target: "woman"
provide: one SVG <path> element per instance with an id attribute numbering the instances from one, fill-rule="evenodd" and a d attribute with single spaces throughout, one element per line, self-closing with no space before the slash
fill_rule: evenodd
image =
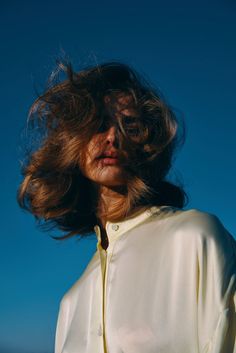
<path id="1" fill-rule="evenodd" d="M 187 195 L 182 188 L 167 181 L 166 176 L 170 169 L 174 152 L 181 141 L 179 134 L 180 126 L 174 114 L 157 91 L 132 69 L 126 65 L 114 62 L 84 69 L 77 74 L 67 65 L 67 79 L 52 86 L 33 105 L 30 112 L 31 120 L 46 132 L 41 143 L 29 157 L 23 170 L 24 179 L 19 189 L 18 198 L 20 205 L 42 220 L 64 231 L 63 239 L 76 235 L 89 236 L 95 231 L 97 238 L 97 249 L 82 276 L 66 294 L 61 301 L 56 333 L 55 353 L 236 353 L 236 293 L 236 242 L 215 215 L 195 209 L 183 210 Z"/>

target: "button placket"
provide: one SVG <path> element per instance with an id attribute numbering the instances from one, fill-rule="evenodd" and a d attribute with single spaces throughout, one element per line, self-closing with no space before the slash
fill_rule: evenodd
<path id="1" fill-rule="evenodd" d="M 98 335 L 101 336 L 103 335 L 102 325 L 100 323 L 98 330 Z"/>

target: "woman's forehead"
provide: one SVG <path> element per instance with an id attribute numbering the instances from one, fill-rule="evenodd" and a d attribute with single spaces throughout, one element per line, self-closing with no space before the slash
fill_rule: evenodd
<path id="1" fill-rule="evenodd" d="M 134 98 L 131 94 L 122 92 L 116 93 L 118 92 L 113 92 L 104 96 L 104 99 L 105 107 L 109 114 L 114 116 L 119 116 L 119 114 L 129 115 L 134 116 L 138 116 L 138 114 L 134 99 Z"/>

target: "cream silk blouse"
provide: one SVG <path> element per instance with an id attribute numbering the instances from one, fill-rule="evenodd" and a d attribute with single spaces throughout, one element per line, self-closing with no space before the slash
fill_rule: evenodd
<path id="1" fill-rule="evenodd" d="M 97 249 L 81 277 L 64 296 L 61 301 L 56 330 L 55 353 L 236 353 L 236 242 L 215 215 L 195 209 L 183 210 L 168 206 L 155 206 L 119 223 L 107 222 L 106 229 L 109 240 L 109 246 L 106 251 L 101 247 L 100 226 L 94 226 L 97 237 Z"/>

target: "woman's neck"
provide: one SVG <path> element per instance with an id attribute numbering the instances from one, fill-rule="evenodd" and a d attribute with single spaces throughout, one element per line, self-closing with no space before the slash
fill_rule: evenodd
<path id="1" fill-rule="evenodd" d="M 106 222 L 109 220 L 107 216 L 113 208 L 126 203 L 127 195 L 127 189 L 123 186 L 109 187 L 103 186 L 93 185 L 93 197 L 96 202 L 96 216 L 99 224 L 101 228 L 105 231 Z M 140 205 L 127 210 L 126 210 L 124 218 L 132 216 L 137 213 L 147 208 L 147 205 Z"/>
<path id="2" fill-rule="evenodd" d="M 94 184 L 90 190 L 92 190 L 92 197 L 96 204 L 96 216 L 99 227 L 100 225 L 102 246 L 105 249 L 107 249 L 109 242 L 108 237 L 106 231 L 106 224 L 109 219 L 108 216 L 112 208 L 116 207 L 120 205 L 120 207 L 126 203 L 127 195 L 127 191 L 124 186 L 108 187 Z M 137 213 L 141 212 L 141 210 L 145 210 L 147 207 L 147 205 L 141 205 L 132 208 L 126 211 L 124 218 L 128 217 L 133 216 Z"/>
<path id="3" fill-rule="evenodd" d="M 116 203 L 121 201 L 121 199 L 125 199 L 126 197 L 126 191 L 124 187 L 123 186 L 109 187 L 104 186 L 100 186 L 96 188 L 97 212 L 97 214 L 96 215 L 98 219 L 101 226 L 105 229 L 105 227 L 107 220 L 107 214 L 109 213 L 109 209 L 111 209 Z"/>

